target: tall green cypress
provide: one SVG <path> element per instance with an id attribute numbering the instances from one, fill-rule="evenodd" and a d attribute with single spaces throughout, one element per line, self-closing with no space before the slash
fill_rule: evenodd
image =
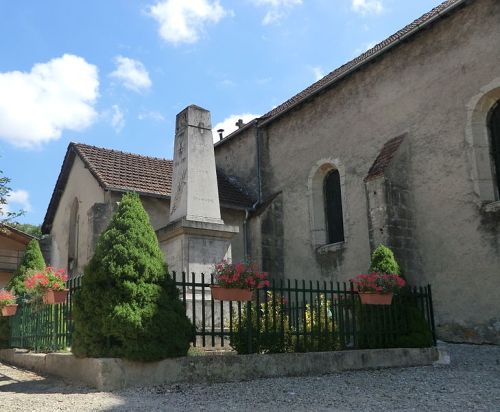
<path id="1" fill-rule="evenodd" d="M 185 313 L 184 307 L 179 299 L 178 292 L 169 274 L 154 231 L 149 222 L 149 218 L 136 194 L 125 194 L 108 227 L 99 238 L 94 255 L 84 270 L 81 288 L 75 297 L 73 314 L 75 327 L 72 350 L 75 355 L 81 357 L 118 357 L 134 360 L 151 361 L 186 354 L 193 332 L 193 328 Z"/>
<path id="2" fill-rule="evenodd" d="M 45 267 L 45 262 L 38 242 L 36 239 L 32 239 L 28 244 L 20 263 L 12 278 L 7 286 L 7 289 L 13 290 L 17 297 L 27 292 L 24 283 L 28 270 L 43 270 Z"/>

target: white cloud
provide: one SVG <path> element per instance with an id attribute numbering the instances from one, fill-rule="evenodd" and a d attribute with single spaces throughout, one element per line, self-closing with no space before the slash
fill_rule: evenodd
<path id="1" fill-rule="evenodd" d="M 151 120 L 159 122 L 161 122 L 165 120 L 164 116 L 159 112 L 155 111 L 147 111 L 139 113 L 138 118 L 140 120 Z"/>
<path id="2" fill-rule="evenodd" d="M 20 189 L 18 190 L 14 190 L 10 192 L 7 196 L 6 201 L 7 199 L 7 204 L 3 205 L 4 213 L 7 213 L 11 211 L 24 210 L 22 211 L 29 212 L 31 209 L 31 204 L 29 200 L 29 193 L 25 190 Z M 10 206 L 15 204 L 15 207 Z"/>
<path id="3" fill-rule="evenodd" d="M 123 128 L 125 124 L 125 121 L 124 114 L 118 105 L 113 105 L 111 111 L 110 116 L 110 121 L 111 125 L 115 131 L 117 133 L 121 133 L 120 132 Z"/>
<path id="4" fill-rule="evenodd" d="M 231 115 L 215 125 L 212 130 L 214 142 L 218 141 L 220 139 L 217 130 L 224 129 L 223 136 L 225 137 L 235 131 L 239 127 L 235 125 L 241 118 L 245 124 L 256 118 L 261 116 L 258 114 L 244 113 L 240 114 Z"/>
<path id="5" fill-rule="evenodd" d="M 324 74 L 322 67 L 318 66 L 313 66 L 315 67 L 310 67 L 315 79 L 316 82 L 325 76 L 325 72 Z"/>
<path id="6" fill-rule="evenodd" d="M 162 38 L 167 42 L 175 44 L 186 43 L 193 43 L 197 42 L 206 25 L 210 23 L 217 23 L 224 17 L 233 13 L 221 7 L 219 0 L 162 0 L 149 8 L 149 15 L 155 19 L 160 24 L 159 33 Z"/>
<path id="7" fill-rule="evenodd" d="M 356 12 L 363 14 L 380 14 L 384 9 L 383 5 L 382 0 L 352 0 L 352 9 Z"/>
<path id="8" fill-rule="evenodd" d="M 124 86 L 129 89 L 138 92 L 151 88 L 152 83 L 150 79 L 149 74 L 142 62 L 129 58 L 121 56 L 116 56 L 115 61 L 117 66 L 116 70 L 111 73 L 110 76 L 121 81 Z"/>
<path id="9" fill-rule="evenodd" d="M 0 73 L 0 138 L 15 146 L 26 148 L 37 147 L 52 140 L 57 140 L 64 129 L 80 131 L 88 127 L 95 121 L 97 114 L 94 108 L 94 104 L 97 99 L 99 84 L 97 67 L 86 62 L 83 58 L 74 55 L 66 54 L 61 57 L 53 59 L 46 63 L 39 63 L 34 65 L 30 72 L 15 71 Z"/>
<path id="10" fill-rule="evenodd" d="M 294 6 L 302 4 L 302 0 L 252 0 L 256 6 L 263 6 L 268 8 L 268 9 L 262 21 L 262 25 L 267 25 L 272 24 L 278 21 L 285 16 L 288 10 Z"/>

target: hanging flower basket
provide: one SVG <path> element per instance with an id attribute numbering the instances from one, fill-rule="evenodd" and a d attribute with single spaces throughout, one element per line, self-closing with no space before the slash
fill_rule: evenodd
<path id="1" fill-rule="evenodd" d="M 43 295 L 42 297 L 43 301 L 43 303 L 48 304 L 57 304 L 64 303 L 66 300 L 69 290 L 70 289 L 57 290 L 47 289 Z"/>
<path id="2" fill-rule="evenodd" d="M 369 305 L 391 305 L 393 296 L 393 293 L 380 294 L 378 293 L 365 293 L 359 292 L 360 299 L 362 304 Z"/>
<path id="3" fill-rule="evenodd" d="M 212 284 L 211 289 L 212 296 L 214 300 L 229 301 L 251 301 L 253 293 L 251 289 L 233 288 L 226 288 Z"/>
<path id="4" fill-rule="evenodd" d="M 7 316 L 14 316 L 16 313 L 18 305 L 16 304 L 8 304 L 10 305 L 6 305 L 1 308 L 1 312 L 2 316 L 6 317 Z"/>

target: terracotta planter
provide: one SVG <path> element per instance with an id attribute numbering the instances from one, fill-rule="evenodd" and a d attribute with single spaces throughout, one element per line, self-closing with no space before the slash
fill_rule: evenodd
<path id="1" fill-rule="evenodd" d="M 43 303 L 48 304 L 55 304 L 64 303 L 67 297 L 69 290 L 69 289 L 60 290 L 56 291 L 56 290 L 49 289 L 44 293 L 43 298 Z"/>
<path id="2" fill-rule="evenodd" d="M 393 293 L 380 294 L 376 293 L 366 293 L 358 292 L 362 304 L 371 305 L 391 305 L 393 296 Z"/>
<path id="3" fill-rule="evenodd" d="M 2 316 L 14 316 L 17 310 L 17 304 L 10 304 L 2 307 L 1 312 Z"/>
<path id="4" fill-rule="evenodd" d="M 251 301 L 253 295 L 252 291 L 248 289 L 232 288 L 224 288 L 219 286 L 213 285 L 211 289 L 212 296 L 214 300 L 229 301 Z"/>

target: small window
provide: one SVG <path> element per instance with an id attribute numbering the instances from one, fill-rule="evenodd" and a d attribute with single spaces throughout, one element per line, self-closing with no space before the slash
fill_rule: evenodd
<path id="1" fill-rule="evenodd" d="M 500 102 L 497 102 L 493 108 L 490 113 L 488 122 L 490 138 L 490 152 L 491 154 L 494 178 L 496 189 L 496 194 L 497 200 L 500 199 Z"/>
<path id="2" fill-rule="evenodd" d="M 328 243 L 336 243 L 344 241 L 344 230 L 343 221 L 342 200 L 340 175 L 338 170 L 331 170 L 326 176 L 324 180 L 324 193 L 326 225 L 328 241 Z"/>

